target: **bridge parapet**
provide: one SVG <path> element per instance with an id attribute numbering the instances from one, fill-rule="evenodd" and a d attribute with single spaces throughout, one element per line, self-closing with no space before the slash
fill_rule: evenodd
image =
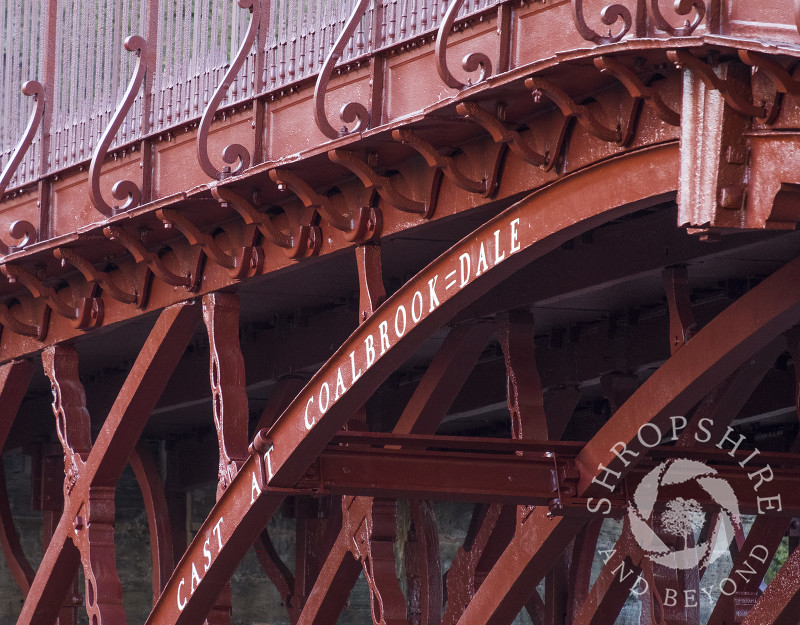
<path id="1" fill-rule="evenodd" d="M 8 31 L 4 85 L 22 77 L 18 66 L 39 66 L 43 79 L 28 138 L 3 174 L 8 188 L 0 201 L 0 251 L 10 268 L 0 290 L 25 321 L 3 309 L 1 323 L 25 339 L 10 352 L 21 354 L 37 349 L 53 309 L 67 329 L 60 337 L 119 318 L 115 303 L 98 310 L 97 296 L 141 309 L 162 306 L 227 283 L 285 267 L 294 260 L 331 251 L 528 190 L 618 153 L 678 139 L 682 112 L 684 143 L 701 132 L 720 101 L 747 145 L 696 143 L 697 157 L 709 162 L 724 151 L 727 161 L 697 185 L 684 175 L 681 193 L 703 195 L 705 203 L 682 202 L 681 224 L 696 227 L 793 228 L 797 177 L 786 160 L 755 171 L 748 162 L 748 147 L 765 152 L 777 141 L 795 142 L 790 134 L 769 134 L 797 127 L 791 59 L 800 51 L 791 3 L 693 2 L 666 10 L 657 0 L 622 2 L 607 9 L 594 2 L 390 1 L 353 2 L 349 13 L 320 2 L 293 13 L 288 3 L 257 1 L 164 4 L 154 0 L 124 6 L 121 15 L 52 0 L 42 10 L 19 13 Z M 706 109 L 692 108 L 680 71 L 703 84 Z M 500 181 L 507 150 L 534 173 L 506 175 L 503 190 Z M 205 257 L 221 270 L 218 280 L 199 280 Z M 29 115 L 33 106 L 15 106 L 8 89 L 3 107 Z M 239 193 L 237 203 L 219 198 L 221 185 Z M 693 167 L 692 149 L 682 149 L 684 169 Z M 152 290 L 146 286 L 153 274 L 168 291 Z M 43 33 L 44 46 L 35 50 L 33 32 Z M 452 191 L 444 202 L 436 201 L 444 184 Z M 84 37 L 74 35 L 87 24 L 96 24 Z M 713 79 L 730 65 L 737 71 Z M 746 188 L 746 178 L 766 182 Z M 143 32 L 124 41 L 124 32 Z"/>
<path id="2" fill-rule="evenodd" d="M 147 40 L 146 76 L 107 147 L 120 175 L 136 173 L 143 203 L 192 186 L 204 178 L 191 162 L 185 176 L 171 184 L 158 176 L 174 159 L 187 163 L 170 144 L 193 133 L 224 77 L 230 86 L 223 92 L 214 131 L 221 143 L 225 134 L 242 141 L 252 155 L 252 164 L 273 161 L 311 148 L 329 139 L 309 123 L 317 102 L 310 100 L 311 88 L 357 3 L 316 2 L 300 7 L 285 0 L 234 3 L 228 1 L 168 3 L 150 0 L 118 4 L 101 2 L 91 9 L 87 3 L 52 0 L 17 9 L 8 2 L 3 65 L 0 69 L 3 119 L 0 123 L 0 161 L 8 164 L 33 108 L 19 90 L 27 79 L 42 82 L 47 103 L 40 126 L 21 161 L 3 182 L 17 195 L 41 180 L 54 181 L 85 169 L 113 118 L 133 71 L 135 58 L 121 47 L 126 36 L 137 35 Z M 569 50 L 643 39 L 712 36 L 739 38 L 756 36 L 782 45 L 799 43 L 791 2 L 755 6 L 746 2 L 709 0 L 692 2 L 685 14 L 661 8 L 659 2 L 639 0 L 614 4 L 604 13 L 601 4 L 580 0 L 569 2 L 499 2 L 495 0 L 412 0 L 369 0 L 335 60 L 338 66 L 327 89 L 332 127 L 342 126 L 333 112 L 347 102 L 360 102 L 369 110 L 371 129 L 436 105 L 489 73 L 499 74 L 536 63 Z M 255 7 L 258 32 L 234 75 L 224 76 L 248 30 L 248 7 Z M 460 58 L 478 51 L 487 58 L 482 71 L 467 72 L 458 67 Z M 64 233 L 39 214 L 40 239 Z M 20 207 L 21 218 L 31 219 L 37 211 Z"/>

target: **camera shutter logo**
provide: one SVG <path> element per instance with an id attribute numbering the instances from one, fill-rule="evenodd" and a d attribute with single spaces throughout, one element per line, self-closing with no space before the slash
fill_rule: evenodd
<path id="1" fill-rule="evenodd" d="M 696 566 L 707 567 L 719 557 L 726 553 L 737 529 L 741 530 L 741 521 L 737 499 L 731 486 L 712 468 L 701 462 L 687 459 L 670 459 L 658 465 L 643 478 L 636 490 L 628 514 L 632 532 L 640 546 L 651 561 L 673 569 L 690 569 Z M 662 512 L 653 512 L 661 488 L 683 485 L 689 486 L 695 484 L 705 491 L 720 508 L 717 522 L 704 541 L 696 545 L 673 550 L 653 531 L 652 526 L 657 517 L 664 532 L 685 539 L 694 535 L 704 525 L 705 513 L 699 502 L 694 499 L 677 498 L 669 501 Z M 684 541 L 689 546 L 694 541 Z"/>

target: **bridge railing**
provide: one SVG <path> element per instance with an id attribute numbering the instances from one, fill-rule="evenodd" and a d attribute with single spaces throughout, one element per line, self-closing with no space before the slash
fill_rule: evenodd
<path id="1" fill-rule="evenodd" d="M 141 35 L 153 47 L 148 75 L 110 146 L 121 146 L 200 117 L 234 57 L 248 27 L 250 16 L 235 0 L 45 0 L 38 2 L 0 0 L 0 13 L 3 17 L 0 70 L 0 167 L 5 167 L 24 133 L 34 104 L 19 91 L 26 80 L 37 80 L 45 86 L 46 109 L 39 129 L 7 187 L 12 189 L 89 159 L 123 96 L 137 59 L 122 47 L 127 35 Z M 261 0 L 263 9 L 259 35 L 222 104 L 231 104 L 284 87 L 317 74 L 355 5 L 355 0 Z M 451 0 L 373 0 L 338 62 L 345 63 L 437 29 Z M 496 4 L 499 0 L 465 0 L 458 15 L 469 15 Z"/>

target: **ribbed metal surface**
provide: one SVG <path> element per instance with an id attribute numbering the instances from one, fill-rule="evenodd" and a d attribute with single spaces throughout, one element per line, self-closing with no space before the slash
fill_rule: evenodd
<path id="1" fill-rule="evenodd" d="M 9 187 L 19 186 L 43 174 L 88 160 L 124 93 L 136 59 L 122 47 L 126 37 L 135 34 L 148 36 L 148 10 L 157 13 L 155 66 L 111 145 L 132 143 L 146 132 L 158 132 L 200 117 L 245 35 L 251 14 L 232 0 L 91 0 L 53 0 L 56 15 L 53 84 L 47 84 L 44 75 L 45 15 L 48 3 L 0 0 L 3 19 L 0 79 L 0 166 L 8 161 L 24 129 L 33 103 L 19 92 L 24 81 L 36 78 L 45 84 L 52 122 L 50 128 L 41 128 Z M 227 93 L 228 105 L 317 74 L 356 3 L 352 0 L 272 0 L 256 44 Z M 345 63 L 437 28 L 447 8 L 447 0 L 374 0 L 345 48 L 340 63 Z M 498 0 L 466 0 L 459 15 L 467 15 L 495 4 Z M 50 133 L 49 151 L 44 160 L 40 154 L 42 133 Z M 144 112 L 146 88 L 152 88 L 151 106 Z M 43 159 L 47 172 L 39 172 Z M 261 64 L 257 63 L 257 53 L 263 55 Z"/>
<path id="2" fill-rule="evenodd" d="M 24 2 L 20 0 L 3 0 L 0 6 L 0 49 L 3 53 L 0 57 L 0 170 L 9 161 L 16 146 L 23 134 L 35 104 L 21 93 L 21 87 L 27 81 L 41 76 L 43 69 L 43 50 L 41 44 L 44 26 L 46 2 Z M 39 162 L 40 142 L 38 137 L 31 146 L 11 182 L 10 187 L 18 186 L 36 178 L 39 173 Z"/>

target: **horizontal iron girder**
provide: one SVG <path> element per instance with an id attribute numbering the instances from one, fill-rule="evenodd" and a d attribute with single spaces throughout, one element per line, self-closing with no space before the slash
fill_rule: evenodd
<path id="1" fill-rule="evenodd" d="M 467 437 L 349 433 L 336 437 L 293 489 L 271 489 L 285 494 L 312 495 L 352 495 L 415 498 L 526 505 L 549 505 L 552 512 L 559 515 L 596 516 L 587 509 L 587 498 L 574 496 L 578 476 L 574 461 L 584 444 Z M 751 458 L 752 451 L 733 451 L 715 448 L 692 449 L 658 446 L 629 475 L 624 485 L 611 496 L 607 516 L 619 516 L 627 506 L 626 495 L 632 494 L 645 474 L 667 459 L 686 459 L 704 462 L 718 477 L 727 481 L 736 493 L 741 514 L 756 514 L 767 509 L 769 496 L 780 493 L 782 510 L 771 509 L 768 513 L 796 517 L 800 508 L 800 454 L 761 453 Z M 696 484 L 683 484 L 681 488 L 682 497 L 694 499 L 709 512 L 718 509 L 706 492 Z M 663 503 L 671 500 L 671 495 L 661 492 L 656 500 Z"/>

